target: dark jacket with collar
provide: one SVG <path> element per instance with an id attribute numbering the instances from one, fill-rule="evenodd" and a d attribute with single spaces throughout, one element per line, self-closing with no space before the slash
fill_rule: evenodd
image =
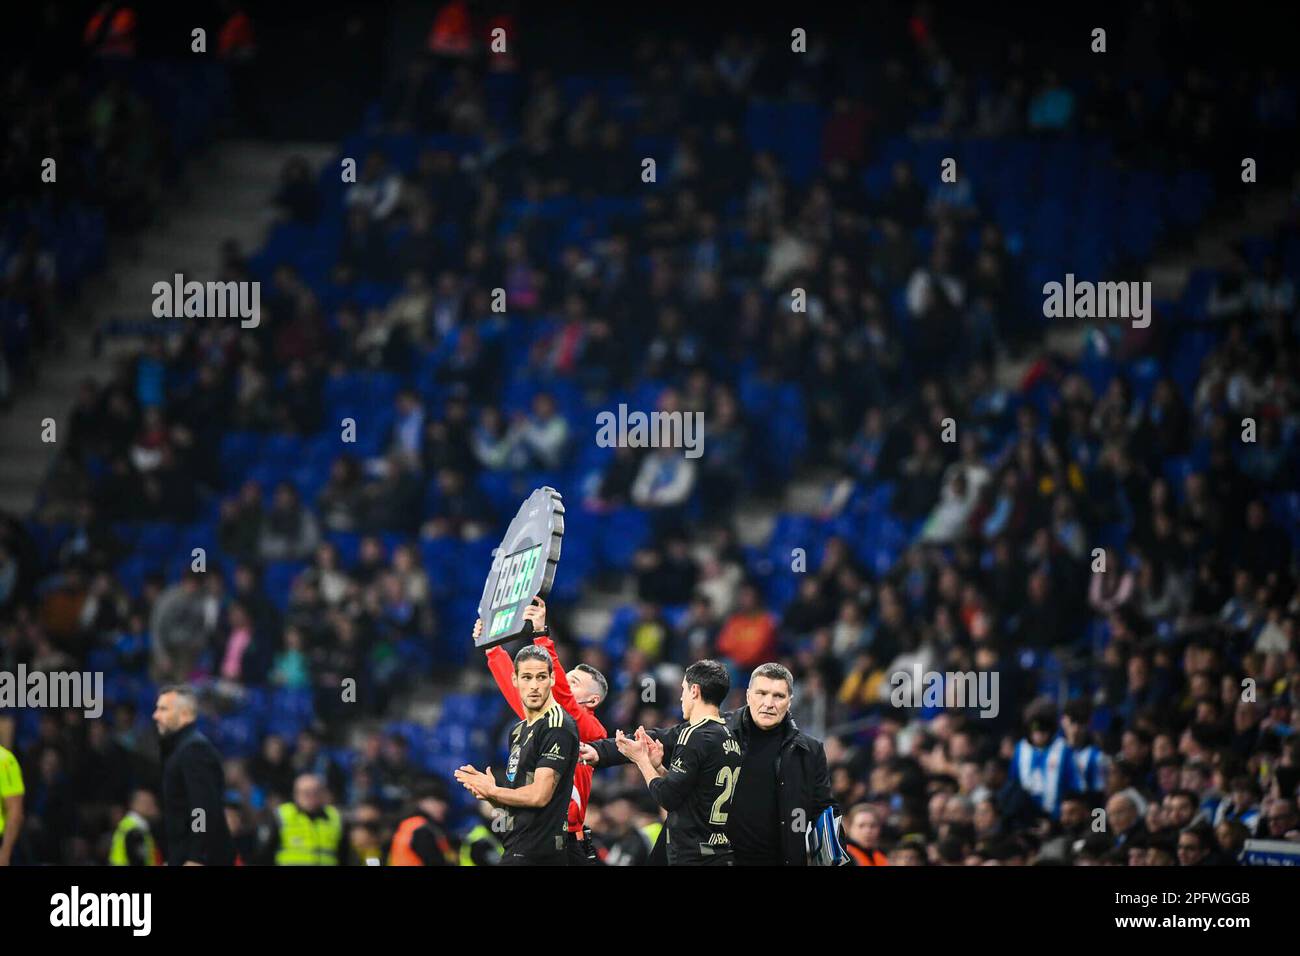
<path id="1" fill-rule="evenodd" d="M 782 737 L 776 769 L 778 785 L 778 809 L 781 819 L 783 861 L 786 866 L 807 866 L 806 832 L 826 808 L 834 805 L 826 756 L 821 742 L 799 730 L 792 717 L 788 714 L 780 726 Z M 753 722 L 747 706 L 720 715 L 746 755 Z M 598 766 L 610 766 L 628 763 L 612 738 L 591 743 L 598 755 Z M 656 740 L 671 733 L 675 728 L 649 730 L 649 735 Z"/>
<path id="2" fill-rule="evenodd" d="M 170 867 L 192 862 L 208 865 L 232 865 L 235 861 L 234 844 L 228 829 L 224 809 L 224 773 L 220 755 L 213 745 L 193 723 L 162 739 L 163 775 L 162 806 L 166 844 L 166 860 Z M 194 812 L 197 808 L 203 810 L 203 829 L 196 833 Z"/>
<path id="3" fill-rule="evenodd" d="M 830 789 L 829 771 L 823 743 L 799 730 L 793 718 L 788 713 L 780 726 L 782 737 L 776 768 L 784 866 L 807 866 L 806 833 L 823 811 L 834 804 Z M 750 732 L 754 725 L 747 706 L 722 715 L 729 730 L 747 755 Z"/>

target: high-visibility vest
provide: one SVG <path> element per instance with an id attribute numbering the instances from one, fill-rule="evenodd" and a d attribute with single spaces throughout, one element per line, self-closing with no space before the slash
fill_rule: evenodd
<path id="1" fill-rule="evenodd" d="M 127 812 L 120 821 L 113 835 L 109 855 L 109 865 L 114 866 L 131 866 L 127 848 L 128 835 L 137 830 L 143 835 L 146 866 L 157 865 L 158 859 L 155 842 L 152 836 L 149 824 L 143 817 L 134 812 Z"/>
<path id="2" fill-rule="evenodd" d="M 869 850 L 853 844 L 847 844 L 846 849 L 853 858 L 856 864 L 860 866 L 889 866 L 886 856 L 878 850 Z"/>
<path id="3" fill-rule="evenodd" d="M 640 828 L 641 832 L 646 836 L 652 849 L 657 842 L 664 825 L 662 821 L 656 821 L 645 825 Z"/>
<path id="4" fill-rule="evenodd" d="M 13 753 L 0 745 L 0 836 L 4 833 L 6 825 L 5 814 L 5 801 L 11 797 L 23 797 L 25 791 L 21 769 L 16 758 Z"/>
<path id="5" fill-rule="evenodd" d="M 324 807 L 325 816 L 320 818 L 310 816 L 300 810 L 291 801 L 280 805 L 277 811 L 280 823 L 280 847 L 275 856 L 275 864 L 281 866 L 338 866 L 337 850 L 342 833 L 342 821 L 337 809 L 332 806 Z"/>
<path id="6" fill-rule="evenodd" d="M 503 845 L 486 825 L 479 823 L 465 837 L 460 846 L 460 866 L 476 866 L 472 854 L 472 849 L 475 844 L 485 841 L 490 844 L 498 854 L 503 853 Z"/>
<path id="7" fill-rule="evenodd" d="M 424 866 L 424 862 L 413 849 L 412 842 L 415 833 L 429 822 L 423 815 L 417 814 L 402 821 L 394 835 L 390 848 L 388 866 Z M 455 853 L 445 838 L 438 838 L 439 850 L 448 864 L 454 864 L 456 860 Z"/>

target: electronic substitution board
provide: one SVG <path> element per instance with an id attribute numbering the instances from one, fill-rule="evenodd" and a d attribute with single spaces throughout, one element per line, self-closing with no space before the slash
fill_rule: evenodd
<path id="1" fill-rule="evenodd" d="M 486 648 L 533 634 L 531 623 L 523 620 L 523 613 L 536 597 L 548 594 L 552 586 L 561 551 L 565 511 L 561 495 L 549 486 L 535 490 L 521 506 L 494 555 L 478 609 L 484 630 L 475 643 L 477 647 Z"/>

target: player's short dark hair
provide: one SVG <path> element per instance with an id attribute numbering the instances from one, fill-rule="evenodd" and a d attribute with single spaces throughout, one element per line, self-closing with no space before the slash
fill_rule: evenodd
<path id="1" fill-rule="evenodd" d="M 599 687 L 601 699 L 604 700 L 608 694 L 608 682 L 604 675 L 597 669 L 590 665 L 585 663 L 579 663 L 573 669 L 584 673 L 591 677 Z"/>
<path id="2" fill-rule="evenodd" d="M 730 691 L 730 678 L 724 665 L 716 661 L 705 659 L 691 664 L 686 670 L 684 679 L 687 684 L 699 687 L 701 698 L 707 705 L 721 705 Z"/>
<path id="3" fill-rule="evenodd" d="M 517 674 L 521 662 L 531 660 L 543 661 L 546 665 L 548 674 L 552 672 L 552 660 L 546 650 L 535 645 L 529 644 L 521 648 L 514 657 L 514 669 Z"/>

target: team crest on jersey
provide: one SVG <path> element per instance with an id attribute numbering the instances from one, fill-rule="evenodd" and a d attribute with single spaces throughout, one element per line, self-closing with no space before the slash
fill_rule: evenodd
<path id="1" fill-rule="evenodd" d="M 506 776 L 509 781 L 513 783 L 518 767 L 520 755 L 520 746 L 516 744 L 511 751 L 507 767 Z"/>

